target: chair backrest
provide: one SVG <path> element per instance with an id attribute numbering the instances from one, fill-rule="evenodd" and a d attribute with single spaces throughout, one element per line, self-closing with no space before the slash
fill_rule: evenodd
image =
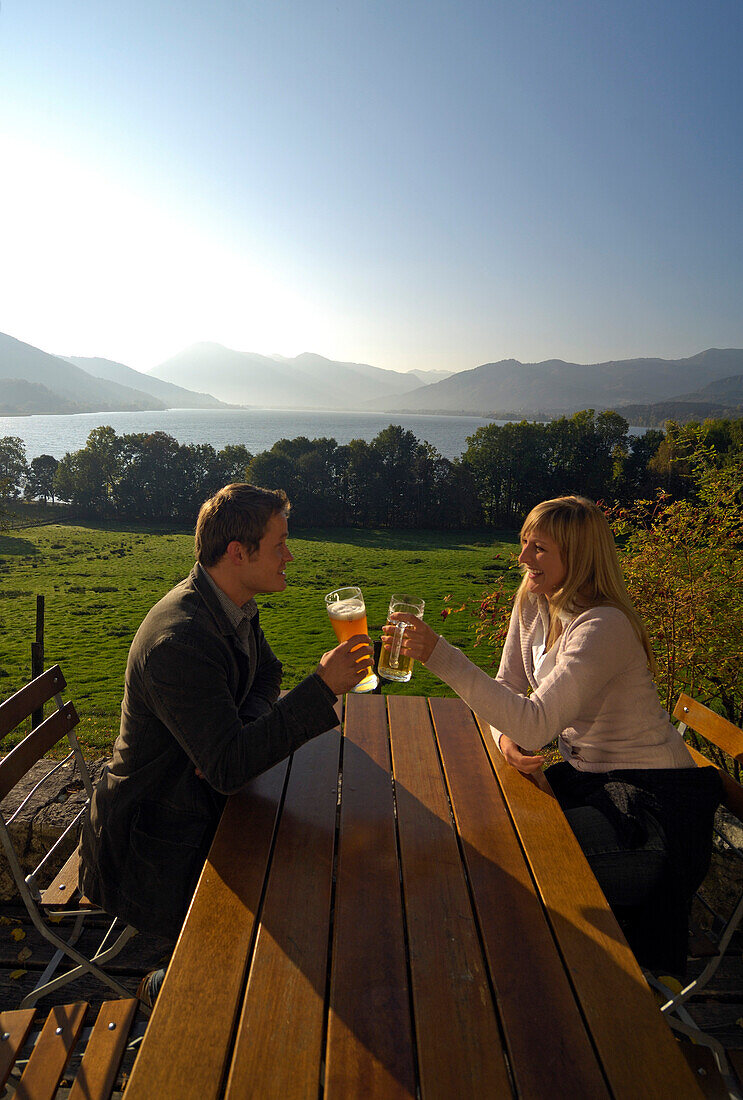
<path id="1" fill-rule="evenodd" d="M 679 732 L 683 735 L 687 728 L 702 736 L 706 740 L 721 750 L 736 763 L 743 764 L 743 731 L 729 721 L 687 695 L 681 694 L 672 715 L 679 721 Z M 693 746 L 687 745 L 696 763 L 700 766 L 716 766 L 721 775 L 723 783 L 723 801 L 728 810 L 743 822 L 743 786 L 725 769 L 699 752 Z"/>
<path id="2" fill-rule="evenodd" d="M 88 798 L 92 797 L 92 782 L 74 731 L 79 719 L 73 704 L 62 700 L 62 692 L 67 685 L 60 666 L 56 664 L 0 704 L 0 743 L 35 711 L 54 698 L 57 709 L 33 729 L 0 761 L 0 803 L 39 761 L 61 740 L 67 739 L 71 751 L 61 760 L 56 762 L 35 784 L 15 809 L 7 814 L 0 809 L 0 835 L 10 867 L 23 900 L 27 903 L 24 886 L 37 901 L 40 893 L 35 880 L 87 811 L 85 804 L 68 824 L 55 843 L 29 875 L 23 873 L 9 828 L 38 790 L 58 771 L 74 759 Z"/>

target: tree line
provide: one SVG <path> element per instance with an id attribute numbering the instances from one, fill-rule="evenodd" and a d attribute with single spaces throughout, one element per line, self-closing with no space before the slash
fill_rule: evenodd
<path id="1" fill-rule="evenodd" d="M 573 491 L 601 501 L 627 503 L 652 495 L 659 486 L 679 498 L 689 489 L 688 441 L 696 432 L 721 458 L 743 452 L 743 420 L 708 420 L 702 425 L 668 423 L 665 431 L 649 430 L 643 435 L 630 435 L 628 422 L 616 412 L 583 411 L 545 423 L 519 422 L 486 425 L 475 432 L 461 458 L 451 461 L 410 431 L 391 424 L 369 442 L 357 439 L 341 446 L 333 438 L 280 440 L 269 450 L 253 455 L 240 443 L 218 450 L 209 444 L 180 444 L 165 432 L 118 434 L 108 425 L 92 430 L 84 447 L 59 459 L 44 454 L 27 463 L 22 439 L 11 436 L 0 438 L 0 498 L 66 502 L 84 516 L 151 522 L 193 523 L 200 504 L 223 484 L 244 479 L 269 488 L 283 487 L 291 500 L 293 521 L 300 526 L 341 526 L 454 529 L 483 526 L 517 528 L 528 510 L 540 500 Z"/>

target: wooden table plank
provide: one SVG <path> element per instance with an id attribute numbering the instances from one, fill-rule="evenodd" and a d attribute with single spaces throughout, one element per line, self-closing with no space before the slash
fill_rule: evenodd
<path id="1" fill-rule="evenodd" d="M 385 701 L 382 696 L 365 697 L 347 696 L 343 760 L 341 822 L 332 961 L 332 973 L 326 1061 L 325 1100 L 346 1100 L 351 1096 L 395 1098 L 415 1097 L 415 1071 L 395 829 Z"/>
<path id="2" fill-rule="evenodd" d="M 283 762 L 252 781 L 228 801 L 154 1010 L 125 1094 L 126 1100 L 181 1100 L 188 1095 L 207 1100 L 220 1094 L 254 929 L 288 764 Z"/>
<path id="3" fill-rule="evenodd" d="M 534 782 L 506 764 L 490 736 L 488 723 L 481 722 L 485 743 L 546 908 L 568 972 L 616 1100 L 663 1098 L 696 1097 L 702 1095 L 653 999 L 639 967 L 544 776 Z"/>
<path id="4" fill-rule="evenodd" d="M 610 1095 L 532 880 L 471 711 L 460 699 L 430 699 L 431 710 L 479 917 L 480 926 L 516 1085 L 520 1096 L 541 1099 L 559 1095 L 597 1098 Z"/>
<path id="5" fill-rule="evenodd" d="M 259 932 L 248 981 L 226 1096 L 241 1100 L 251 1095 L 267 1100 L 303 1100 L 318 1096 L 321 1077 L 322 1042 L 325 1018 L 325 996 L 340 746 L 340 730 L 333 730 L 307 744 L 294 754 L 263 907 Z"/>
<path id="6" fill-rule="evenodd" d="M 393 767 L 395 778 L 405 908 L 407 923 L 422 1100 L 457 1097 L 507 1097 L 512 1095 L 501 1038 L 450 812 L 426 700 L 417 697 L 388 696 Z"/>

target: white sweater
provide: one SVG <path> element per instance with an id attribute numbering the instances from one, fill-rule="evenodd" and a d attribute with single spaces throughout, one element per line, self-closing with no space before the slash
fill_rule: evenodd
<path id="1" fill-rule="evenodd" d="M 615 606 L 597 606 L 577 615 L 565 627 L 555 646 L 555 666 L 538 684 L 534 676 L 532 645 L 541 620 L 536 598 L 527 599 L 522 610 L 523 624 L 515 607 L 496 680 L 475 666 L 463 653 L 440 638 L 425 666 L 450 686 L 484 720 L 492 725 L 496 740 L 504 732 L 526 751 L 537 751 L 558 736 L 561 754 L 579 771 L 600 772 L 618 768 L 687 768 L 695 766 L 685 744 L 660 704 L 642 646 L 627 616 Z"/>

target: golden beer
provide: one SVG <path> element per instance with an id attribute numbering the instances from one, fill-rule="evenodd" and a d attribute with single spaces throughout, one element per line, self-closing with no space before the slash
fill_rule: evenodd
<path id="1" fill-rule="evenodd" d="M 400 650 L 407 624 L 397 622 L 394 637 L 389 649 L 383 643 L 378 663 L 378 672 L 381 677 L 394 682 L 407 682 L 412 678 L 413 662 L 412 657 L 401 654 Z M 422 619 L 425 602 L 405 595 L 393 595 L 390 602 L 389 611 L 390 615 L 395 612 L 404 612 Z M 388 623 L 392 624 L 388 617 Z"/>
<path id="2" fill-rule="evenodd" d="M 360 589 L 354 586 L 349 586 L 330 593 L 325 597 L 328 614 L 339 644 L 358 634 L 368 634 L 367 617 L 364 599 Z M 373 667 L 369 664 L 368 673 L 360 683 L 352 690 L 357 693 L 369 692 L 377 686 L 378 678 L 374 672 Z"/>

